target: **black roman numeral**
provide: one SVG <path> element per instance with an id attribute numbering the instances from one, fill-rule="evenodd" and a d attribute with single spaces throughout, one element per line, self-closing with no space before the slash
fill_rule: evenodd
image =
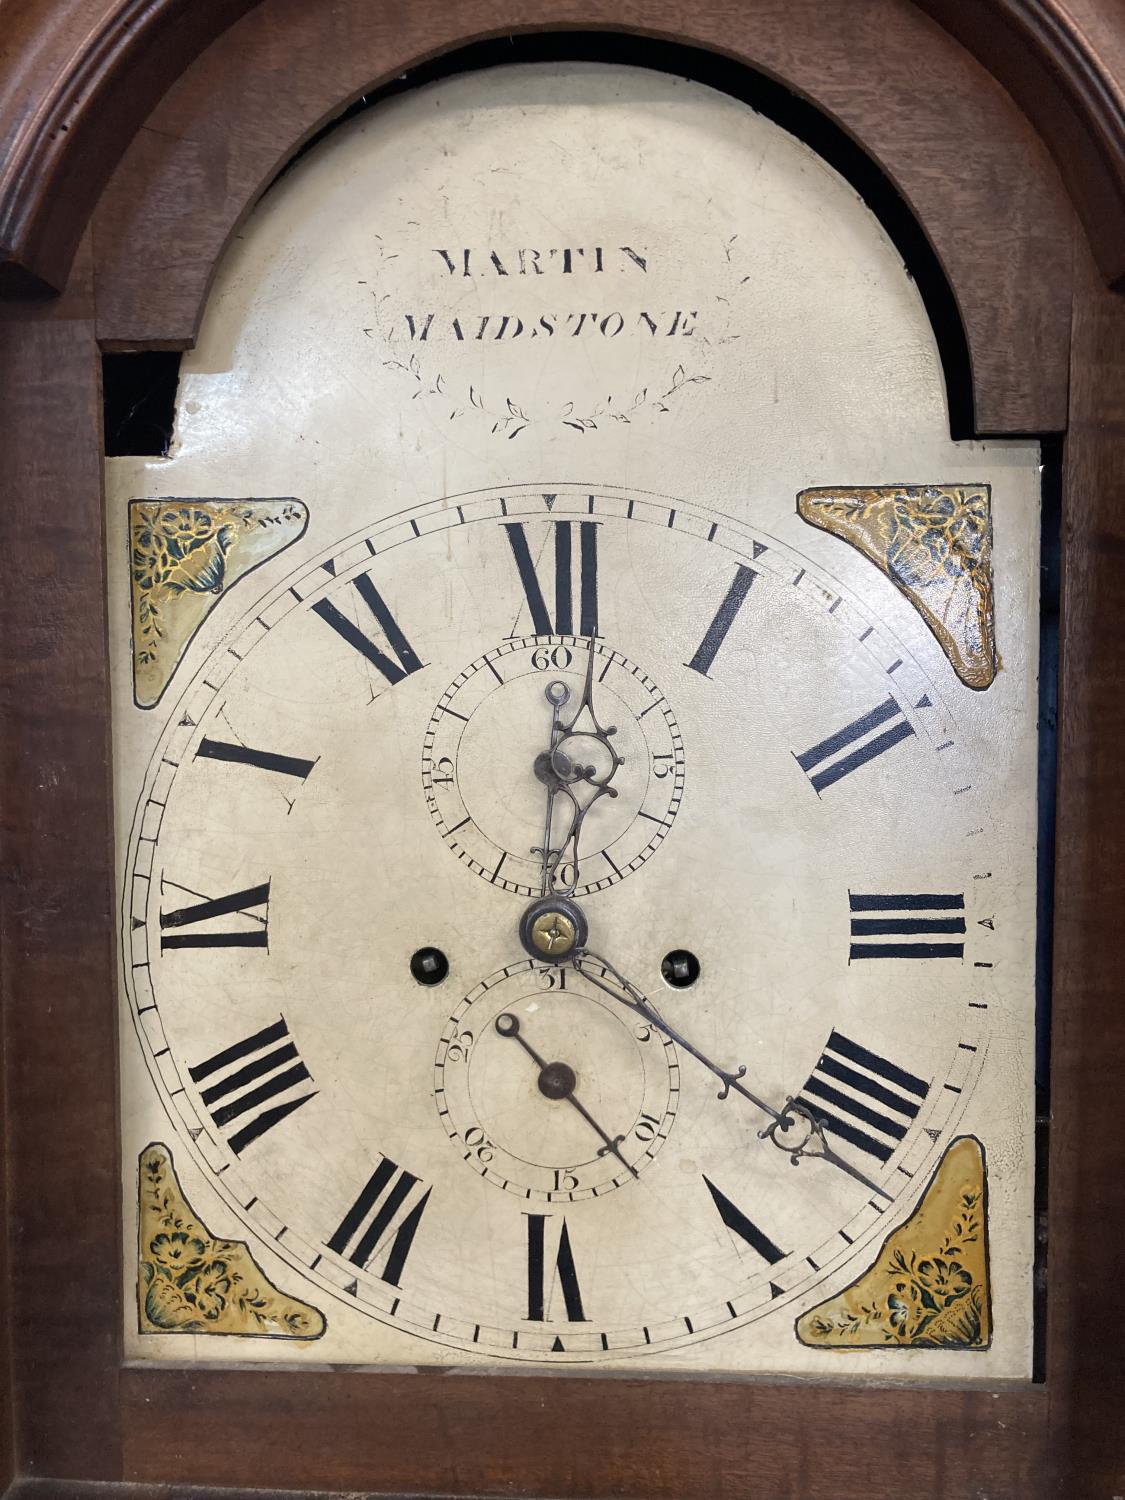
<path id="1" fill-rule="evenodd" d="M 365 1270 L 386 1239 L 395 1218 L 415 1189 L 421 1186 L 421 1180 L 385 1156 L 371 1175 L 363 1189 L 328 1242 L 328 1248 Z M 399 1222 L 390 1245 L 380 1277 L 386 1282 L 397 1287 L 432 1190 L 427 1186 Z"/>
<path id="2" fill-rule="evenodd" d="M 833 1030 L 815 1069 L 795 1102 L 822 1123 L 822 1127 L 883 1162 L 887 1161 L 918 1114 L 930 1084 Z"/>
<path id="3" fill-rule="evenodd" d="M 254 749 L 244 745 L 214 740 L 204 736 L 195 752 L 195 758 L 211 759 L 250 766 L 302 780 L 306 779 L 315 766 L 315 761 Z"/>
<path id="4" fill-rule="evenodd" d="M 236 1155 L 317 1094 L 315 1088 L 295 1094 L 290 1091 L 312 1081 L 307 1068 L 300 1060 L 284 1019 L 279 1020 L 188 1070 L 191 1078 L 197 1085 L 212 1077 L 216 1080 L 200 1090 L 200 1097 L 218 1128 L 235 1127 L 226 1139 Z"/>
<path id="5" fill-rule="evenodd" d="M 704 1175 L 703 1180 L 708 1189 L 724 1225 L 741 1239 L 754 1251 L 772 1265 L 785 1258 L 785 1253 Z"/>
<path id="6" fill-rule="evenodd" d="M 527 1214 L 528 1256 L 528 1310 L 527 1317 L 529 1321 L 546 1321 L 549 1298 L 546 1269 L 546 1226 L 549 1215 Z M 563 1218 L 554 1263 L 552 1282 L 556 1276 L 562 1293 L 566 1316 L 569 1321 L 586 1321 L 567 1225 Z"/>
<path id="7" fill-rule="evenodd" d="M 914 730 L 893 696 L 889 696 L 880 705 L 796 757 L 797 762 L 806 773 L 818 795 L 825 789 L 914 734 Z"/>
<path id="8" fill-rule="evenodd" d="M 964 894 L 849 894 L 851 917 L 851 943 L 848 960 L 901 958 L 905 959 L 964 958 L 964 941 L 934 941 L 940 935 L 951 938 L 965 935 L 966 927 L 964 915 L 915 915 L 919 913 L 958 913 L 964 910 Z"/>
<path id="9" fill-rule="evenodd" d="M 706 676 L 758 574 L 751 568 L 740 564 L 727 592 L 692 659 L 684 665 Z"/>
<path id="10" fill-rule="evenodd" d="M 552 522 L 554 533 L 554 616 L 549 612 L 528 542 L 524 522 L 504 523 L 536 635 L 574 635 L 573 528 L 576 523 L 579 534 L 579 635 L 585 637 L 598 635 L 598 601 L 597 522 Z"/>
<path id="11" fill-rule="evenodd" d="M 392 686 L 423 666 L 368 574 L 362 574 L 352 580 L 352 585 L 377 622 L 394 654 L 393 659 L 330 601 L 323 598 L 312 605 L 313 611 L 329 624 L 344 640 L 373 664 Z"/>
<path id="12" fill-rule="evenodd" d="M 192 905 L 160 914 L 161 951 L 191 948 L 236 947 L 268 947 L 268 908 L 270 885 L 268 880 L 263 884 L 214 899 L 204 899 Z M 192 926 L 235 913 L 247 917 L 253 926 L 233 931 L 183 932 L 166 930 Z M 265 908 L 260 917 L 254 909 Z"/>

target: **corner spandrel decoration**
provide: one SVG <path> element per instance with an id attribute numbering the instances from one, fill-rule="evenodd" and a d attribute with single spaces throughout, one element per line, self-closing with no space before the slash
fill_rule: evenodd
<path id="1" fill-rule="evenodd" d="M 987 1236 L 987 1192 L 983 1145 L 974 1136 L 962 1136 L 951 1142 L 912 1216 L 888 1237 L 873 1265 L 838 1295 L 821 1303 L 797 1319 L 796 1332 L 800 1343 L 817 1348 L 920 1348 L 987 1349 L 992 1335 Z"/>
<path id="2" fill-rule="evenodd" d="M 307 529 L 309 513 L 304 503 L 292 497 L 241 500 L 169 498 L 153 501 L 132 500 L 129 504 L 129 523 L 134 699 L 140 709 L 157 705 L 192 637 L 221 597 L 247 573 L 295 543 Z"/>
<path id="3" fill-rule="evenodd" d="M 194 1213 L 179 1184 L 169 1149 L 161 1143 L 150 1143 L 139 1157 L 139 1226 L 138 1309 L 140 1333 L 169 1333 L 241 1335 L 302 1341 L 318 1339 L 326 1329 L 325 1316 L 314 1306 L 279 1292 L 256 1263 L 245 1243 L 216 1239 Z"/>
<path id="4" fill-rule="evenodd" d="M 915 606 L 942 647 L 959 678 L 972 689 L 985 689 L 993 683 L 999 665 L 994 636 L 990 486 L 986 484 L 817 488 L 801 490 L 797 498 L 798 512 L 805 521 L 838 537 L 857 548 L 884 573 Z"/>

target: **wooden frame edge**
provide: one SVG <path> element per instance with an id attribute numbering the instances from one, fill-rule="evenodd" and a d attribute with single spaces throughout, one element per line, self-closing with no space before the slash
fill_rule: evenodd
<path id="1" fill-rule="evenodd" d="M 92 210 L 123 150 L 157 99 L 186 65 L 258 0 L 101 0 L 100 9 L 75 5 L 63 9 L 47 0 L 29 0 L 10 16 L 5 48 L 6 77 L 0 74 L 0 297 L 17 297 L 63 291 Z"/>
<path id="2" fill-rule="evenodd" d="M 352 1491 L 345 1496 L 339 1491 L 254 1490 L 175 1485 L 174 1492 L 161 1485 L 157 1492 L 151 1484 L 131 1482 L 67 1480 L 21 1477 L 14 1480 L 8 1488 L 0 1492 L 0 1500 L 162 1500 L 233 1500 L 459 1500 L 448 1493 L 401 1493 L 397 1495 Z"/>
<path id="3" fill-rule="evenodd" d="M 722 0 L 701 0 L 684 26 L 675 0 L 652 0 L 638 19 L 628 0 L 504 0 L 435 0 L 400 14 L 391 1 L 339 0 L 327 31 L 316 11 L 289 0 L 263 0 L 190 65 L 149 116 L 111 177 L 92 220 L 98 293 L 97 335 L 103 350 L 181 349 L 193 346 L 214 267 L 253 205 L 294 156 L 353 103 L 401 76 L 483 66 L 499 60 L 504 38 L 519 33 L 520 49 L 565 55 L 572 36 L 577 55 L 588 57 L 600 36 L 634 63 L 650 62 L 753 101 L 756 87 L 778 101 L 790 94 L 828 124 L 844 157 L 863 158 L 863 180 L 906 220 L 945 279 L 944 328 L 966 347 L 973 383 L 956 413 L 957 436 L 1058 431 L 1065 427 L 1074 210 L 1044 143 L 994 78 L 911 0 L 850 0 L 844 23 L 828 32 L 823 23 L 828 0 L 759 1 L 762 13 L 732 16 Z M 290 70 L 285 109 L 276 109 L 276 78 L 283 67 Z M 213 151 L 223 156 L 221 179 L 200 168 Z M 921 100 L 944 101 L 929 130 Z"/>
<path id="4" fill-rule="evenodd" d="M 62 289 L 89 216 L 128 140 L 173 80 L 196 55 L 259 0 L 102 0 L 101 12 L 92 23 L 86 7 L 61 11 L 48 0 L 28 0 L 9 40 L 9 86 L 0 96 L 0 296 Z M 916 0 L 917 4 L 966 45 L 989 72 L 1001 79 L 1041 132 L 1074 196 L 1105 278 L 1113 285 L 1125 276 L 1125 98 L 1084 31 L 1057 0 Z M 40 46 L 40 28 L 52 25 L 57 33 L 52 47 Z"/>
<path id="5" fill-rule="evenodd" d="M 1007 89 L 1046 142 L 1065 180 L 1103 279 L 1112 289 L 1125 290 L 1125 81 L 1115 77 L 1100 58 L 1089 33 L 1074 12 L 1080 7 L 1057 0 L 988 0 L 987 5 L 963 0 L 916 0 L 975 55 Z M 1086 3 L 1084 8 L 1110 18 L 1108 5 Z"/>
<path id="6" fill-rule="evenodd" d="M 1123 1482 L 1116 1404 L 1122 1399 L 1120 1368 L 1113 1384 L 1112 1331 L 1105 1327 L 1105 1299 L 1114 1279 L 1109 1250 L 1125 1195 L 1125 1162 L 1113 1080 L 1125 1072 L 1125 1035 L 1111 1024 L 1124 967 L 1107 955 L 1125 884 L 1122 836 L 1115 845 L 1111 831 L 1125 829 L 1125 787 L 1116 771 L 1112 747 L 1123 720 L 1125 661 L 1118 640 L 1125 585 L 1119 561 L 1125 542 L 1125 452 L 1113 429 L 1125 413 L 1125 302 L 1104 292 L 1080 243 L 1081 279 L 1076 305 L 1075 421 L 1067 452 L 1067 592 L 1062 755 L 1075 757 L 1061 772 L 1061 806 L 1068 808 L 1069 848 L 1059 863 L 1060 920 L 1056 970 L 1068 1007 L 1055 1043 L 1056 1077 L 1068 1111 L 1052 1142 L 1052 1225 L 1061 1232 L 1052 1277 L 1050 1390 L 1030 1404 L 1008 1442 L 1027 1445 L 1027 1465 L 1045 1464 L 1034 1490 L 1008 1490 L 1011 1496 L 1082 1495 L 1104 1481 L 1106 1494 Z M 14 1500 L 145 1500 L 159 1492 L 157 1480 L 124 1482 L 118 1395 L 119 1353 L 105 1362 L 99 1350 L 91 1350 L 85 1375 L 103 1374 L 102 1410 L 82 1417 L 84 1434 L 99 1430 L 105 1444 L 103 1481 L 23 1476 L 8 1491 Z M 92 529 L 88 457 L 74 463 L 74 489 L 83 496 L 83 514 L 66 522 L 71 535 L 71 587 L 87 600 L 102 584 L 104 558 Z M 56 888 L 98 891 L 98 873 L 79 875 L 77 855 L 52 870 L 50 852 L 24 843 L 18 850 L 42 896 Z M 47 707 L 32 705 L 22 712 L 5 758 L 10 769 L 24 752 L 23 773 L 6 784 L 32 794 L 28 752 L 41 745 Z M 85 959 L 77 994 L 66 999 L 66 1014 L 76 1017 L 103 977 L 97 911 L 81 914 Z M 90 330 L 76 331 L 77 349 L 61 367 L 37 360 L 39 371 L 64 380 L 70 371 L 81 393 L 97 389 L 96 351 Z M 1018 1393 L 979 1392 L 972 1403 L 983 1443 L 1019 1408 Z M 12 608 L 11 651 L 41 640 L 31 582 L 24 582 Z M 78 798 L 81 812 L 96 823 L 107 789 L 95 784 L 82 795 L 66 787 L 46 793 L 58 824 Z M 39 1120 L 21 1113 L 31 1092 L 14 1076 L 11 1109 L 27 1150 L 53 1099 L 39 1101 Z M 78 694 L 88 713 L 100 694 L 96 642 L 83 648 L 90 670 L 79 674 Z M 16 961 L 54 974 L 47 933 L 36 931 Z M 74 417 L 59 391 L 55 395 L 51 429 L 62 450 L 74 442 Z M 255 1491 L 187 1488 L 175 1485 L 176 1500 L 253 1500 Z M 21 1061 L 45 1055 L 46 1044 L 22 1018 L 14 1029 Z M 37 461 L 36 433 L 16 433 L 10 456 L 14 472 Z M 88 315 L 80 305 L 68 314 L 57 304 L 25 319 L 45 331 L 60 314 L 79 323 Z M 97 772 L 97 744 L 60 747 L 63 766 L 71 755 Z M 1 667 L 9 686 L 28 681 L 23 659 Z M 48 686 L 68 683 L 68 662 L 48 662 Z M 40 504 L 60 503 L 48 473 L 38 479 Z M 31 1235 L 50 1232 L 50 1204 L 36 1210 Z M 1095 1074 L 1108 1082 L 1096 1097 L 1083 1098 L 1083 1081 Z M 23 928 L 28 912 L 8 912 L 6 937 Z M 73 645 L 83 624 L 72 602 L 69 640 Z M 775 1495 L 768 1474 L 754 1494 Z M 1099 755 L 1094 723 L 1110 744 Z M 51 1170 L 55 1187 L 66 1184 L 58 1163 Z M 79 1074 L 76 1083 L 92 1092 L 95 1083 Z M 28 332 L 31 344 L 50 339 Z"/>

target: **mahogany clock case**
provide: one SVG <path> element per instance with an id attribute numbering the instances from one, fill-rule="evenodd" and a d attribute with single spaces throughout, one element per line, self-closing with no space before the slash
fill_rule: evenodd
<path id="1" fill-rule="evenodd" d="M 1125 1391 L 1112 1315 L 1121 1257 L 1125 1153 L 1114 1084 L 1125 1058 L 1120 996 L 1125 968 L 1114 940 L 1125 870 L 1125 794 L 1121 789 L 1125 495 L 1125 237 L 1125 36 L 1108 2 L 855 0 L 845 12 L 823 0 L 695 7 L 690 22 L 660 0 L 639 14 L 616 1 L 370 5 L 344 0 L 330 12 L 289 1 L 55 7 L 26 0 L 9 11 L 7 76 L 0 84 L 0 240 L 4 255 L 0 381 L 4 496 L 3 1029 L 6 1138 L 3 1363 L 11 1372 L 0 1476 L 20 1493 L 146 1495 L 174 1480 L 177 1494 L 266 1491 L 683 1495 L 1104 1495 L 1123 1486 L 1117 1417 Z M 138 1367 L 122 1364 L 113 906 L 102 492 L 101 353 L 189 347 L 217 258 L 262 189 L 300 146 L 356 99 L 416 65 L 490 35 L 580 28 L 657 36 L 760 71 L 805 98 L 893 182 L 948 279 L 949 299 L 934 279 L 930 315 L 964 333 L 945 339 L 946 374 L 972 373 L 959 435 L 1065 434 L 1048 1219 L 1043 1380 L 998 1390 L 549 1376 Z"/>

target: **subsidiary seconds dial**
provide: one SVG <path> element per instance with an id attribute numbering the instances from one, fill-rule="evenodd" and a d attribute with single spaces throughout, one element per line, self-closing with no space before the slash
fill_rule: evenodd
<path id="1" fill-rule="evenodd" d="M 468 665 L 448 686 L 433 711 L 423 743 L 422 780 L 427 806 L 446 845 L 466 867 L 496 887 L 526 897 L 539 894 L 542 862 L 531 837 L 542 818 L 542 786 L 527 773 L 546 739 L 550 718 L 544 706 L 544 683 L 564 681 L 577 701 L 588 666 L 588 644 L 575 636 L 522 636 L 502 643 Z M 595 637 L 593 674 L 600 714 L 615 726 L 614 747 L 626 767 L 615 799 L 601 802 L 583 840 L 581 872 L 574 896 L 585 896 L 614 884 L 640 868 L 668 835 L 684 795 L 685 763 L 683 740 L 671 706 L 652 678 L 618 651 Z M 588 736 L 571 741 L 599 777 L 607 768 L 607 748 Z"/>

